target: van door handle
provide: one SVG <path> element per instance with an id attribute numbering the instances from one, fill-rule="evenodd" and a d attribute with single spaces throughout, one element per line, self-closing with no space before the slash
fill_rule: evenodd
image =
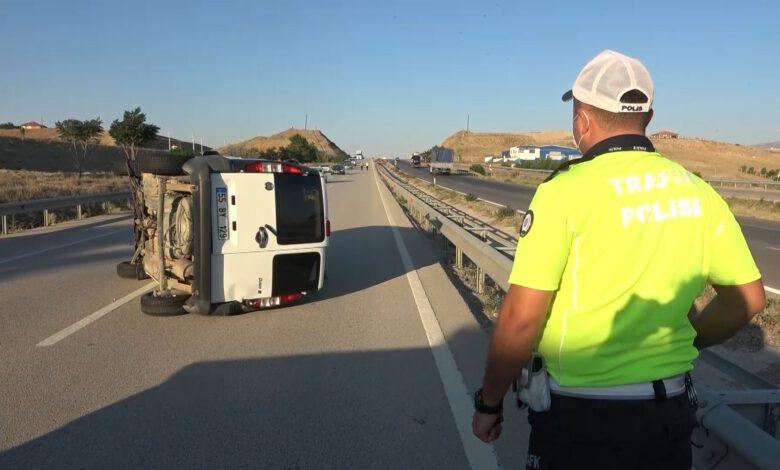
<path id="1" fill-rule="evenodd" d="M 258 244 L 260 248 L 264 248 L 267 246 L 268 242 L 268 235 L 265 227 L 260 227 L 256 235 L 255 239 Z"/>

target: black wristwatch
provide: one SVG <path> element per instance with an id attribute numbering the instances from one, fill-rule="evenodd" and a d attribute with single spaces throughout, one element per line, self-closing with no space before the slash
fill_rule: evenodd
<path id="1" fill-rule="evenodd" d="M 503 408 L 503 399 L 495 406 L 490 406 L 484 403 L 483 396 L 483 389 L 480 389 L 475 392 L 474 399 L 474 406 L 476 411 L 483 414 L 496 415 L 502 414 Z"/>

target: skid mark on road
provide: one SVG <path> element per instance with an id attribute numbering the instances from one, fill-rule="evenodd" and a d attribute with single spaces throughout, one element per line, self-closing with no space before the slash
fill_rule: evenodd
<path id="1" fill-rule="evenodd" d="M 121 233 L 128 233 L 128 228 L 123 228 L 125 229 L 118 230 L 95 236 L 84 238 L 71 242 L 59 245 L 53 246 L 40 250 L 0 260 L 0 264 L 12 262 L 29 257 L 72 246 L 90 241 L 115 235 Z"/>
<path id="2" fill-rule="evenodd" d="M 151 282 L 119 299 L 94 312 L 75 323 L 39 342 L 36 347 L 46 347 L 51 346 L 99 319 L 142 294 L 148 291 L 156 285 L 156 282 Z"/>
<path id="3" fill-rule="evenodd" d="M 473 411 L 470 395 L 450 349 L 417 273 L 413 266 L 408 250 L 389 211 L 378 180 L 375 165 L 372 169 L 379 196 L 393 234 L 394 239 L 406 273 L 406 277 L 413 295 L 421 321 L 433 355 L 463 447 L 472 469 L 499 469 L 495 448 L 490 444 L 481 443 L 471 433 L 471 418 Z"/>

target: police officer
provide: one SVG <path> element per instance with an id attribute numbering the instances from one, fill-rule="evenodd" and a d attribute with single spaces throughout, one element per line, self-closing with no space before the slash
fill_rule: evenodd
<path id="1" fill-rule="evenodd" d="M 511 383 L 536 348 L 549 374 L 551 405 L 547 411 L 529 411 L 531 431 L 526 468 L 640 468 L 691 469 L 690 435 L 696 422 L 687 374 L 700 349 L 727 340 L 766 306 L 762 280 L 739 227 L 725 202 L 706 182 L 657 153 L 644 132 L 652 117 L 653 85 L 649 72 L 639 60 L 606 50 L 586 64 L 563 100 L 573 100 L 573 137 L 584 156 L 566 163 L 538 188 L 523 221 L 507 293 L 492 336 L 483 386 L 475 395 L 474 434 L 487 443 L 500 437 L 503 399 Z M 699 313 L 691 305 L 709 282 L 718 295 Z"/>

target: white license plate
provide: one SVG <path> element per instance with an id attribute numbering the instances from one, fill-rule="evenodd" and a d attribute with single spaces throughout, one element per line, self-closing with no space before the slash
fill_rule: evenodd
<path id="1" fill-rule="evenodd" d="M 217 217 L 218 239 L 221 240 L 229 240 L 229 232 L 228 203 L 227 188 L 221 187 L 216 188 Z"/>

